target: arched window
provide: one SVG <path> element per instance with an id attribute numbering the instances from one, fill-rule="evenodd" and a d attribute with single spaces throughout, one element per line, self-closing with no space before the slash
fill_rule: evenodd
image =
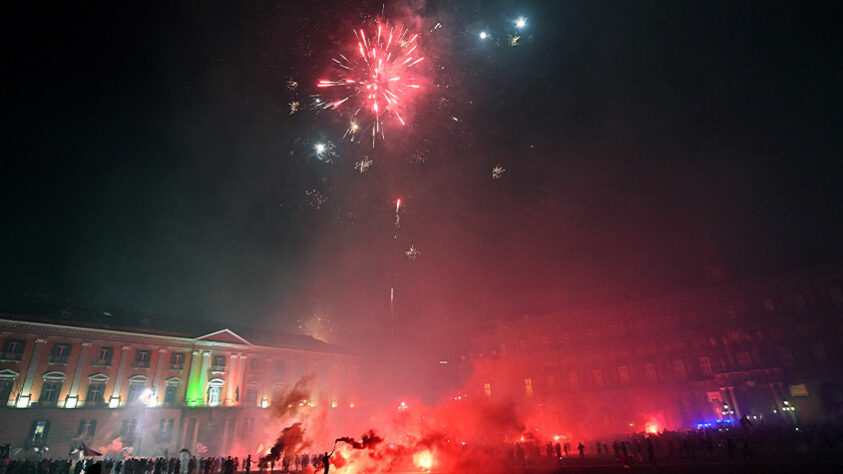
<path id="1" fill-rule="evenodd" d="M 39 405 L 44 406 L 55 406 L 59 397 L 66 374 L 59 371 L 51 371 L 43 374 L 44 381 L 39 399 Z"/>
<path id="2" fill-rule="evenodd" d="M 165 380 L 165 391 L 163 403 L 167 406 L 172 407 L 176 405 L 176 400 L 179 389 L 182 383 L 182 379 L 174 376 L 169 378 Z"/>
<path id="3" fill-rule="evenodd" d="M 0 407 L 8 406 L 9 401 L 15 381 L 20 374 L 10 369 L 0 370 Z"/>
<path id="4" fill-rule="evenodd" d="M 208 406 L 216 406 L 220 405 L 222 397 L 222 388 L 224 384 L 223 379 L 216 378 L 209 381 L 209 384 L 207 396 Z"/>
<path id="5" fill-rule="evenodd" d="M 90 406 L 99 406 L 105 403 L 104 395 L 107 381 L 110 379 L 106 374 L 98 373 L 88 377 L 89 382 L 87 394 L 85 401 L 85 405 Z"/>
<path id="6" fill-rule="evenodd" d="M 127 403 L 131 404 L 138 401 L 141 397 L 145 389 L 149 379 L 143 375 L 135 375 L 128 378 L 129 384 L 127 398 Z"/>

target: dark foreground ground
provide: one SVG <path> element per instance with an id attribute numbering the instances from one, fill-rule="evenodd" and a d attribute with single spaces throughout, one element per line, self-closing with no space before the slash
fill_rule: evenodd
<path id="1" fill-rule="evenodd" d="M 693 464 L 683 463 L 652 465 L 643 464 L 624 467 L 620 464 L 592 464 L 564 465 L 556 467 L 547 466 L 515 467 L 503 468 L 499 466 L 494 467 L 478 466 L 474 469 L 459 472 L 478 474 L 490 472 L 510 472 L 514 474 L 574 474 L 578 473 L 589 474 L 630 473 L 743 473 L 789 473 L 800 474 L 823 473 L 843 473 L 843 461 L 801 461 L 795 460 L 786 462 L 762 462 L 744 463 L 740 462 L 726 463 Z M 434 471 L 429 474 L 457 474 L 452 471 Z"/>

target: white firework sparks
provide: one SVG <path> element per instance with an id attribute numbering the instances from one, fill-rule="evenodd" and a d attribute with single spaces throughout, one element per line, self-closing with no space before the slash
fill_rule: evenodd
<path id="1" fill-rule="evenodd" d="M 410 248 L 404 252 L 407 256 L 410 261 L 415 261 L 416 258 L 421 255 L 421 252 L 414 247 L 415 246 L 411 244 Z"/>
<path id="2" fill-rule="evenodd" d="M 292 115 L 299 111 L 300 106 L 300 102 L 298 101 L 291 101 L 289 104 L 290 115 Z"/>
<path id="3" fill-rule="evenodd" d="M 318 210 L 327 202 L 327 197 L 322 194 L 316 189 L 306 190 L 305 194 L 308 198 L 310 205 Z"/>
<path id="4" fill-rule="evenodd" d="M 316 142 L 313 146 L 313 154 L 317 159 L 326 163 L 333 163 L 333 158 L 337 157 L 337 155 L 334 144 L 329 141 L 325 142 Z"/>
<path id="5" fill-rule="evenodd" d="M 416 164 L 422 164 L 426 162 L 428 153 L 427 150 L 423 151 L 417 149 L 412 152 L 409 158 L 410 162 Z"/>
<path id="6" fill-rule="evenodd" d="M 504 168 L 499 164 L 492 169 L 492 178 L 495 179 L 500 179 L 505 171 L 507 170 Z"/>
<path id="7" fill-rule="evenodd" d="M 515 47 L 519 45 L 519 41 L 521 38 L 521 36 L 517 34 L 510 34 L 508 37 L 508 42 L 511 47 Z"/>
<path id="8" fill-rule="evenodd" d="M 372 166 L 373 162 L 367 155 L 364 158 L 354 164 L 354 169 L 360 172 L 361 174 L 364 173 Z"/>

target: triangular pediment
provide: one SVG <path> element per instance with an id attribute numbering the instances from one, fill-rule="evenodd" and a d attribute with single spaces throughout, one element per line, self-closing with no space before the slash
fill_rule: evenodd
<path id="1" fill-rule="evenodd" d="M 88 378 L 90 382 L 97 383 L 102 383 L 106 382 L 111 379 L 108 375 L 101 373 L 97 373 L 90 375 Z"/>
<path id="2" fill-rule="evenodd" d="M 19 373 L 14 371 L 10 369 L 2 369 L 4 370 L 0 370 L 0 379 L 16 379 L 19 375 Z"/>
<path id="3" fill-rule="evenodd" d="M 198 340 L 213 342 L 227 343 L 251 345 L 252 344 L 229 329 L 224 329 L 195 338 Z"/>

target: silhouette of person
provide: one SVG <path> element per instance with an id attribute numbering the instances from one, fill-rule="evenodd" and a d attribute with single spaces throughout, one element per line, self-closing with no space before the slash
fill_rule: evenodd
<path id="1" fill-rule="evenodd" d="M 654 447 L 651 439 L 647 437 L 647 444 L 648 458 L 649 462 L 652 466 L 656 464 L 656 460 Z"/>
<path id="2" fill-rule="evenodd" d="M 335 446 L 331 453 L 325 452 L 323 456 L 322 457 L 322 462 L 324 471 L 324 474 L 328 474 L 329 473 L 330 465 L 330 458 L 334 453 L 336 446 Z"/>

